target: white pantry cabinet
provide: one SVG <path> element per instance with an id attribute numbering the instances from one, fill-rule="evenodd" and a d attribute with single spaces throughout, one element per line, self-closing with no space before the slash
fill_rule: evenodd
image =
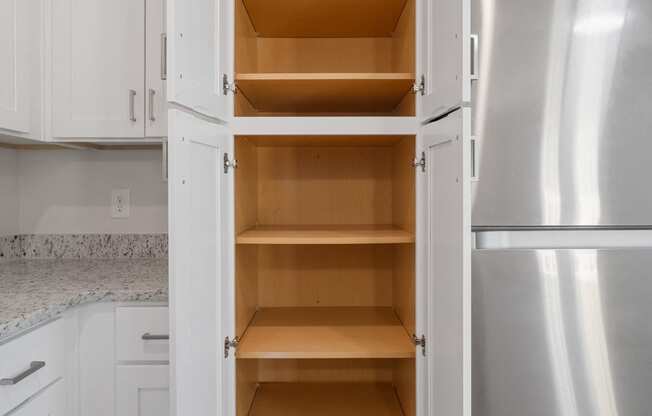
<path id="1" fill-rule="evenodd" d="M 323 414 L 354 415 L 471 416 L 470 242 L 471 112 L 467 97 L 471 72 L 468 0 L 390 0 L 380 9 L 372 0 L 328 2 L 290 0 L 168 1 L 169 66 L 168 99 L 174 108 L 169 111 L 170 279 L 170 407 L 172 415 L 306 415 L 318 409 Z"/>
<path id="2" fill-rule="evenodd" d="M 84 138 L 139 138 L 165 135 L 164 87 L 161 78 L 162 59 L 161 54 L 162 30 L 164 15 L 164 0 L 123 0 L 111 1 L 93 0 L 85 1 L 67 0 L 59 1 L 45 0 L 47 5 L 46 22 L 46 95 L 48 102 L 46 117 L 49 122 L 49 137 L 55 139 Z"/>

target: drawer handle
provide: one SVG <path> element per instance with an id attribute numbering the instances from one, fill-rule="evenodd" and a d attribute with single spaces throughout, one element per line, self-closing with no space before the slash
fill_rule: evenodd
<path id="1" fill-rule="evenodd" d="M 157 334 L 144 333 L 141 337 L 143 341 L 144 340 L 169 340 L 169 335 Z"/>
<path id="2" fill-rule="evenodd" d="M 14 377 L 10 378 L 6 378 L 0 379 L 0 385 L 13 385 L 17 384 L 24 379 L 33 374 L 45 366 L 47 364 L 43 361 L 34 361 L 30 363 L 30 367 L 26 370 Z"/>

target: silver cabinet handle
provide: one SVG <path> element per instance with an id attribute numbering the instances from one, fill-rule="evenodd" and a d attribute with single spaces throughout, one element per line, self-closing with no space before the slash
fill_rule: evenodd
<path id="1" fill-rule="evenodd" d="M 129 107 L 130 121 L 135 122 L 137 121 L 135 114 L 135 103 L 136 91 L 130 88 L 129 93 Z"/>
<path id="2" fill-rule="evenodd" d="M 471 80 L 478 80 L 479 78 L 478 68 L 479 52 L 479 38 L 477 34 L 472 34 L 470 37 L 471 45 L 471 49 L 470 76 Z"/>
<path id="3" fill-rule="evenodd" d="M 149 92 L 149 120 L 153 122 L 157 120 L 156 119 L 154 115 L 154 104 L 155 90 L 153 89 L 149 89 L 148 94 Z"/>
<path id="4" fill-rule="evenodd" d="M 167 340 L 169 339 L 169 335 L 159 334 L 155 334 L 145 333 L 141 336 L 142 340 Z"/>
<path id="5" fill-rule="evenodd" d="M 163 137 L 162 144 L 162 177 L 164 181 L 168 181 L 168 146 L 167 139 Z"/>
<path id="6" fill-rule="evenodd" d="M 0 379 L 0 386 L 14 385 L 17 384 L 24 379 L 33 374 L 45 366 L 47 364 L 43 361 L 34 361 L 30 363 L 30 367 L 26 370 L 22 372 L 14 377 L 10 378 L 6 378 Z"/>
<path id="7" fill-rule="evenodd" d="M 164 32 L 161 35 L 161 60 L 160 64 L 161 80 L 166 80 L 167 78 L 167 36 Z"/>

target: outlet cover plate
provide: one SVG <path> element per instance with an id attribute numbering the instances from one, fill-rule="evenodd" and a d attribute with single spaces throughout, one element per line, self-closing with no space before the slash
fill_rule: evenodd
<path id="1" fill-rule="evenodd" d="M 113 189 L 111 195 L 111 212 L 112 218 L 128 218 L 130 214 L 130 189 Z"/>

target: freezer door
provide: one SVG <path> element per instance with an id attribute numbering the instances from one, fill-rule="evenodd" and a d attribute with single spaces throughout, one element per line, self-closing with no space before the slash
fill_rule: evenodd
<path id="1" fill-rule="evenodd" d="M 652 406 L 652 326 L 649 321 L 652 314 L 652 278 L 652 249 L 548 250 L 477 250 L 473 255 L 473 414 L 487 416 L 577 416 L 592 415 L 631 416 L 648 415 Z"/>
<path id="2" fill-rule="evenodd" d="M 473 88 L 474 134 L 478 136 L 479 176 L 474 193 L 473 222 L 475 226 L 599 225 L 652 225 L 652 193 L 648 192 L 652 150 L 649 134 L 652 129 L 652 84 L 649 75 L 652 71 L 652 2 L 648 0 L 564 0 L 552 1 L 530 0 L 474 0 L 472 31 L 479 34 L 479 78 Z"/>

